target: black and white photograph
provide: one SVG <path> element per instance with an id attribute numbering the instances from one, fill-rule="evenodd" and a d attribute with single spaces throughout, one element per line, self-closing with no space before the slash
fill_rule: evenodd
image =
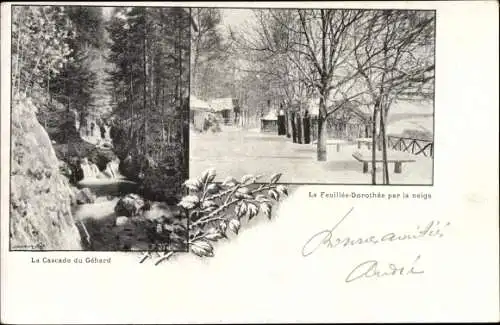
<path id="1" fill-rule="evenodd" d="M 192 25 L 189 8 L 173 7 L 129 7 L 13 5 L 11 15 L 11 157 L 10 180 L 10 250 L 80 250 L 99 251 L 160 250 L 183 251 L 187 249 L 187 216 L 177 205 L 182 195 L 182 184 L 188 176 L 190 36 Z"/>
<path id="2" fill-rule="evenodd" d="M 172 2 L 3 2 L 0 6 L 0 96 L 1 324 L 14 324 L 387 323 L 491 322 L 499 320 L 498 115 L 498 3 L 489 1 Z"/>
<path id="3" fill-rule="evenodd" d="M 198 28 L 192 33 L 191 56 L 190 141 L 190 175 L 197 175 L 211 166 L 236 178 L 255 173 L 269 174 L 284 172 L 281 182 L 307 184 L 360 184 L 432 185 L 434 172 L 434 126 L 435 10 L 296 9 L 234 8 L 193 8 L 192 17 Z"/>

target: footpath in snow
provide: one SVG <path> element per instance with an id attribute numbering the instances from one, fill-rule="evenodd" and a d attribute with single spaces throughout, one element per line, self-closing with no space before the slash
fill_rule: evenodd
<path id="1" fill-rule="evenodd" d="M 274 173 L 283 173 L 281 181 L 285 183 L 320 183 L 343 184 L 371 184 L 370 168 L 368 173 L 363 173 L 363 164 L 352 157 L 353 152 L 360 151 L 355 144 L 342 146 L 340 152 L 336 152 L 336 146 L 328 146 L 328 160 L 324 162 L 317 162 L 316 157 L 316 146 L 312 144 L 301 144 L 293 143 L 291 139 L 273 134 L 260 133 L 258 129 L 244 130 L 233 127 L 225 127 L 221 133 L 203 133 L 191 132 L 190 141 L 190 177 L 198 175 L 208 168 L 216 168 L 221 181 L 227 176 L 240 177 L 247 174 L 259 174 L 270 175 Z M 428 157 L 411 155 L 416 161 L 411 163 L 403 163 L 401 174 L 394 174 L 394 164 L 389 164 L 391 184 L 412 184 L 421 185 L 432 184 L 433 164 L 433 159 Z M 377 171 L 379 182 L 382 182 L 382 171 Z"/>

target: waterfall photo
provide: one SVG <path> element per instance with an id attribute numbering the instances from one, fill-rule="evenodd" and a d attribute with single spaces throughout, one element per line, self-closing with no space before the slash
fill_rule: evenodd
<path id="1" fill-rule="evenodd" d="M 191 83 L 190 176 L 196 175 L 211 166 L 237 178 L 258 171 L 264 175 L 285 171 L 281 181 L 288 184 L 409 185 L 433 185 L 434 167 L 434 104 L 435 10 L 302 9 L 219 8 L 193 8 L 193 19 L 200 28 L 192 33 L 191 64 Z"/>
<path id="2" fill-rule="evenodd" d="M 42 250 L 47 251 L 186 251 L 188 234 L 186 212 L 177 206 L 183 195 L 182 185 L 188 177 L 190 36 L 192 23 L 189 9 L 178 7 L 125 7 L 12 5 L 11 10 L 11 159 L 10 182 L 10 251 Z"/>

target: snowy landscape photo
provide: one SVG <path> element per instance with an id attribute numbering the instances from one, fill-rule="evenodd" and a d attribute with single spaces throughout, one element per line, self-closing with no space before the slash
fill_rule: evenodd
<path id="1" fill-rule="evenodd" d="M 126 251 L 164 250 L 187 251 L 187 216 L 177 205 L 183 195 L 182 184 L 188 177 L 188 140 L 190 32 L 191 27 L 190 9 L 175 7 L 123 7 L 14 5 L 11 9 L 12 18 L 11 75 L 11 105 L 10 250 L 49 250 Z"/>
<path id="2" fill-rule="evenodd" d="M 432 185 L 434 161 L 434 93 L 435 11 L 429 10 L 281 9 L 206 8 L 191 8 L 195 28 L 191 36 L 190 139 L 190 177 L 212 167 L 222 172 L 217 180 L 222 181 L 225 175 L 240 177 L 257 171 L 262 174 L 284 173 L 280 182 L 302 184 L 368 184 Z"/>

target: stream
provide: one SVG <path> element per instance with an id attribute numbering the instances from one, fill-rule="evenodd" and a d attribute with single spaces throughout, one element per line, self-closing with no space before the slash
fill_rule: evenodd
<path id="1" fill-rule="evenodd" d="M 123 251 L 136 250 L 141 251 L 148 250 L 153 242 L 150 230 L 146 229 L 144 222 L 134 222 L 131 217 L 126 224 L 120 225 L 116 223 L 117 216 L 114 209 L 120 198 L 131 193 L 137 193 L 138 184 L 127 179 L 118 172 L 118 161 L 111 161 L 103 172 L 99 171 L 96 165 L 85 160 L 81 165 L 85 176 L 77 185 L 78 189 L 89 188 L 97 197 L 94 203 L 77 205 L 73 211 L 74 218 L 79 229 L 86 250 L 99 251 Z M 176 212 L 176 208 L 161 202 L 152 202 L 150 210 L 143 212 L 140 218 L 153 220 L 163 217 L 172 217 Z"/>

